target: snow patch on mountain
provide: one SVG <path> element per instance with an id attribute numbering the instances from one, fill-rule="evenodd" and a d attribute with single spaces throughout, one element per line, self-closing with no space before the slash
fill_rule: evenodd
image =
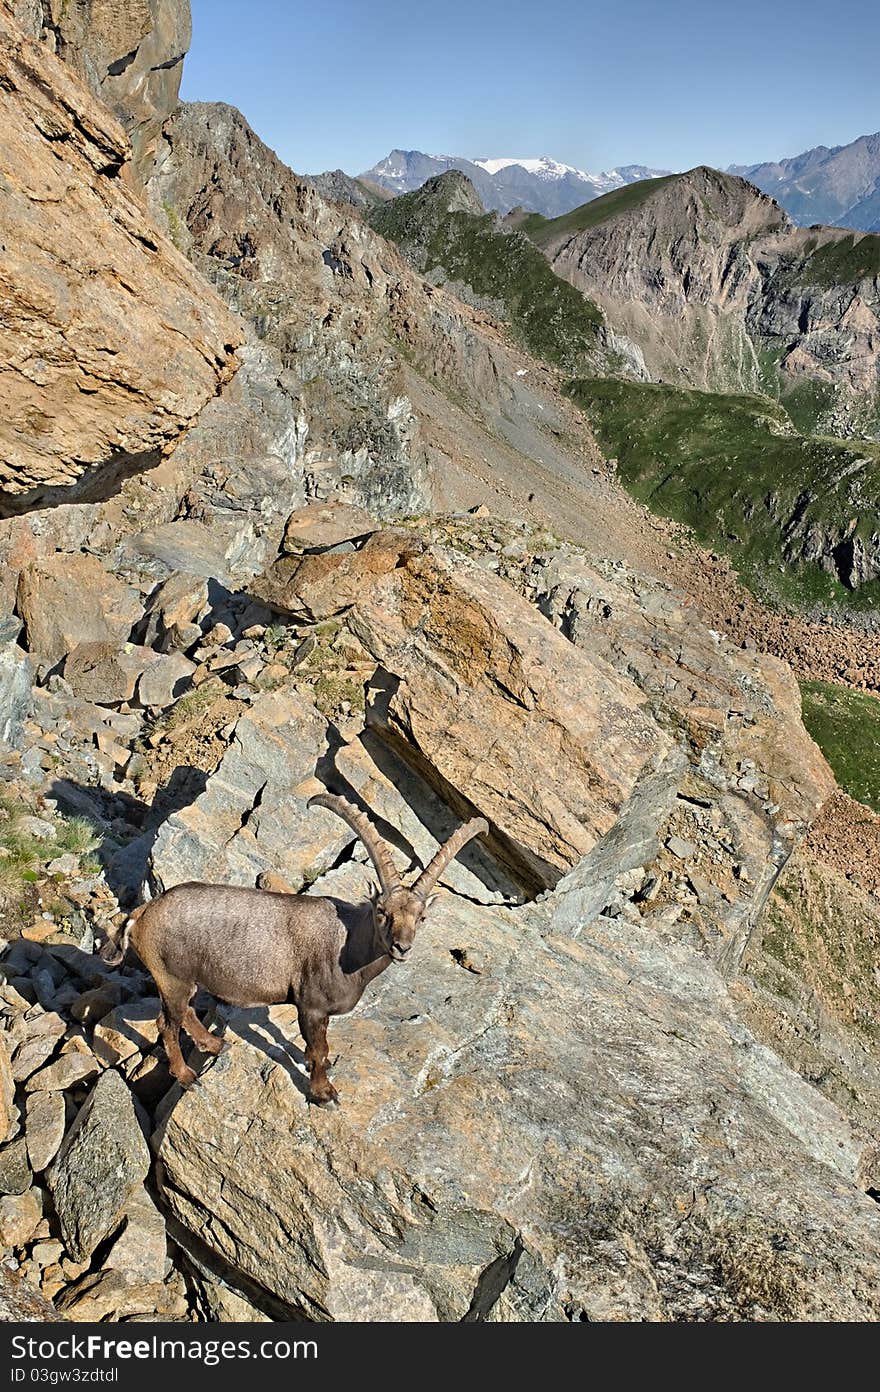
<path id="1" fill-rule="evenodd" d="M 590 180 L 594 177 L 576 168 L 556 161 L 545 155 L 538 158 L 521 158 L 507 157 L 491 159 L 474 159 L 473 163 L 492 175 L 512 166 L 518 166 L 530 173 L 545 177 L 563 177 L 568 173 L 585 180 Z"/>

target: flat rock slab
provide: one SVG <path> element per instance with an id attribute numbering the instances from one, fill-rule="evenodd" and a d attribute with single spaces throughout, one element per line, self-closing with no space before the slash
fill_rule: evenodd
<path id="1" fill-rule="evenodd" d="M 150 1161 L 149 1152 L 137 1119 L 131 1095 L 121 1076 L 109 1069 L 101 1075 L 65 1137 L 61 1150 L 47 1177 L 67 1251 L 77 1261 L 85 1260 L 119 1223 L 134 1190 L 146 1177 Z"/>
<path id="2" fill-rule="evenodd" d="M 530 604 L 503 582 L 463 558 L 437 550 L 404 552 L 396 566 L 362 587 L 348 624 L 389 676 L 376 681 L 368 699 L 367 722 L 434 785 L 455 790 L 462 811 L 473 807 L 494 825 L 490 847 L 528 889 L 547 889 L 615 824 L 641 776 L 664 759 L 672 744 L 654 720 L 642 692 L 600 659 L 579 651 Z M 347 556 L 306 559 L 346 563 Z"/>
<path id="3" fill-rule="evenodd" d="M 599 918 L 588 940 L 538 939 L 528 910 L 478 907 L 445 899 L 427 916 L 407 967 L 385 972 L 354 1015 L 332 1022 L 329 1042 L 342 1106 L 331 1113 L 305 1103 L 292 1021 L 290 1058 L 278 1055 L 276 1033 L 261 1041 L 251 1020 L 228 1019 L 230 1046 L 185 1095 L 172 1095 L 153 1141 L 163 1166 L 165 1202 L 212 1250 L 297 1312 L 319 1320 L 508 1320 L 877 1319 L 880 1314 L 880 1232 L 865 1170 L 869 1147 L 836 1110 L 753 1038 L 736 1017 L 716 968 L 683 945 L 659 944 L 654 929 Z M 334 892 L 345 893 L 352 871 L 327 876 Z M 462 948 L 479 964 L 480 975 L 459 966 Z"/>

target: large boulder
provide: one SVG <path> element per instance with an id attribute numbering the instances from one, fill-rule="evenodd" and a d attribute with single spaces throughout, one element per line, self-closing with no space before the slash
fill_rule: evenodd
<path id="1" fill-rule="evenodd" d="M 65 1245 L 75 1261 L 83 1261 L 116 1229 L 134 1193 L 148 1173 L 150 1162 L 149 1152 L 137 1118 L 131 1093 L 120 1075 L 111 1069 L 101 1075 L 73 1122 L 47 1178 Z"/>
<path id="2" fill-rule="evenodd" d="M 143 611 L 138 592 L 106 570 L 94 555 L 58 553 L 25 568 L 18 577 L 17 610 L 24 622 L 27 645 L 32 653 L 53 664 L 81 646 L 88 646 L 84 659 L 95 660 L 99 644 L 105 659 L 112 662 L 113 652 L 127 641 L 133 626 Z M 77 661 L 74 666 L 78 675 L 81 667 Z"/>
<path id="3" fill-rule="evenodd" d="M 65 63 L 25 35 L 5 9 L 0 9 L 0 116 L 4 132 L 0 189 L 0 238 L 5 246 L 0 282 L 4 310 L 0 346 L 0 511 L 70 496 L 72 490 L 107 491 L 123 474 L 158 461 L 235 370 L 234 347 L 242 340 L 239 326 L 190 264 L 156 229 L 120 174 L 131 152 L 122 128 Z"/>
<path id="4" fill-rule="evenodd" d="M 292 610 L 298 601 L 313 616 L 325 615 L 333 603 L 349 605 L 348 625 L 381 668 L 369 691 L 368 723 L 460 811 L 475 808 L 493 824 L 495 855 L 525 887 L 535 890 L 550 886 L 613 826 L 642 776 L 661 763 L 672 746 L 638 689 L 599 658 L 578 651 L 525 600 L 501 580 L 460 556 L 423 548 L 416 540 L 394 532 L 374 534 L 362 550 L 279 561 L 259 591 L 267 601 Z"/>
<path id="5" fill-rule="evenodd" d="M 226 1264 L 283 1301 L 289 1313 L 319 1320 L 876 1320 L 880 1314 L 880 1233 L 868 1188 L 876 1183 L 874 1147 L 830 1104 L 758 1042 L 738 1020 L 718 970 L 690 947 L 662 942 L 656 925 L 597 919 L 588 938 L 546 936 L 538 906 L 503 910 L 445 896 L 420 928 L 411 964 L 380 976 L 357 1013 L 333 1022 L 330 1039 L 342 1107 L 330 1113 L 307 1105 L 295 1050 L 278 1048 L 280 1031 L 297 1040 L 293 1008 L 273 1008 L 267 1033 L 248 1012 L 228 1012 L 228 1049 L 193 1089 L 167 1106 L 156 1136 L 165 1203 Z M 357 872 L 349 866 L 327 879 L 334 892 L 351 895 Z"/>

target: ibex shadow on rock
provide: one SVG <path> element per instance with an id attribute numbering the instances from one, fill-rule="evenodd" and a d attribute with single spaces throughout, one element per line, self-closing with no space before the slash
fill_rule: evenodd
<path id="1" fill-rule="evenodd" d="M 186 1088 L 197 1076 L 183 1061 L 179 1037 L 181 1026 L 201 1050 L 216 1056 L 224 1042 L 205 1028 L 190 1005 L 199 986 L 225 1002 L 241 1007 L 289 1002 L 296 1004 L 310 1078 L 308 1100 L 322 1105 L 339 1100 L 328 1075 L 327 1027 L 330 1016 L 347 1014 L 356 1006 L 368 984 L 392 963 L 405 961 L 440 874 L 471 839 L 489 830 L 484 818 L 474 819 L 461 826 L 439 850 L 410 889 L 404 885 L 387 848 L 365 815 L 340 797 L 322 793 L 308 802 L 334 811 L 357 833 L 372 861 L 379 880 L 366 903 L 354 905 L 338 899 L 251 888 L 194 883 L 180 884 L 132 912 L 119 941 L 102 949 L 104 959 L 115 964 L 131 944 L 155 980 L 162 1003 L 159 1027 L 172 1074 Z M 280 883 L 274 876 L 265 877 L 271 885 Z"/>

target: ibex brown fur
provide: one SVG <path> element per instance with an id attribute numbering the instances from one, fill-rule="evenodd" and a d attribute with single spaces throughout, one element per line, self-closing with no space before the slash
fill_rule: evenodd
<path id="1" fill-rule="evenodd" d="M 308 802 L 334 811 L 356 831 L 373 861 L 379 880 L 368 903 L 353 906 L 339 899 L 197 883 L 180 884 L 134 911 L 128 920 L 114 958 L 118 961 L 130 943 L 153 976 L 162 1002 L 159 1025 L 172 1074 L 187 1088 L 197 1076 L 183 1061 L 179 1038 L 181 1026 L 200 1049 L 215 1056 L 224 1045 L 200 1023 L 190 1003 L 199 986 L 231 1005 L 243 1006 L 295 1002 L 310 1076 L 309 1100 L 322 1104 L 337 1102 L 337 1094 L 328 1077 L 328 1017 L 351 1012 L 369 983 L 393 962 L 405 960 L 440 874 L 469 841 L 489 829 L 483 818 L 474 819 L 459 828 L 441 848 L 410 889 L 403 884 L 387 848 L 363 813 L 342 798 L 322 793 Z"/>

